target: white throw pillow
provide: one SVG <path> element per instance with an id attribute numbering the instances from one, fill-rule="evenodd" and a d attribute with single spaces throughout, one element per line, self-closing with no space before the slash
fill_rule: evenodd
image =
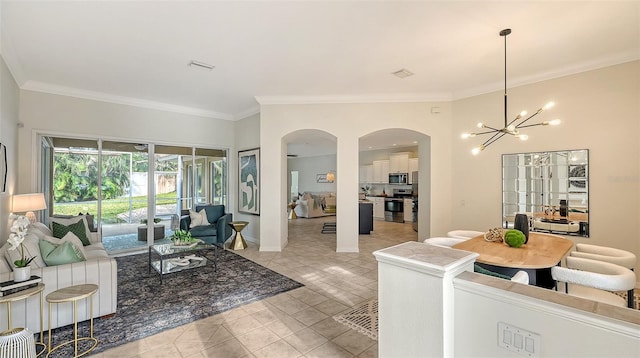
<path id="1" fill-rule="evenodd" d="M 189 212 L 191 220 L 190 227 L 191 228 L 193 228 L 197 226 L 210 225 L 208 221 L 205 209 L 203 209 L 199 212 L 191 211 Z"/>
<path id="2" fill-rule="evenodd" d="M 85 259 L 87 258 L 87 254 L 85 250 L 84 246 L 82 242 L 76 235 L 69 231 L 63 238 L 59 239 L 52 236 L 46 236 L 42 239 L 56 245 L 60 245 L 64 242 L 69 242 L 73 245 L 76 250 L 80 252 Z"/>
<path id="3" fill-rule="evenodd" d="M 38 238 L 42 239 L 45 236 L 51 236 L 53 235 L 50 229 L 44 224 L 40 222 L 35 222 L 30 224 L 28 228 L 28 232 L 35 234 Z"/>

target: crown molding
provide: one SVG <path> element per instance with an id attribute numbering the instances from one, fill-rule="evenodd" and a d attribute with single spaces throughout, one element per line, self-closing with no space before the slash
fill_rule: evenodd
<path id="1" fill-rule="evenodd" d="M 380 103 L 434 102 L 452 101 L 452 96 L 448 93 L 402 93 L 398 94 L 378 94 L 356 95 L 338 95 L 316 96 L 257 96 L 255 97 L 260 105 L 281 104 L 317 104 L 340 103 Z"/>
<path id="2" fill-rule="evenodd" d="M 98 101 L 132 106 L 184 114 L 224 120 L 234 120 L 233 116 L 229 114 L 212 111 L 191 107 L 175 105 L 159 102 L 135 98 L 73 88 L 35 81 L 28 81 L 20 88 L 26 90 L 73 97 Z"/>
<path id="3" fill-rule="evenodd" d="M 260 108 L 259 106 L 255 106 L 248 109 L 233 115 L 234 120 L 238 121 L 254 115 L 260 113 Z"/>
<path id="4" fill-rule="evenodd" d="M 559 78 L 590 71 L 613 66 L 633 61 L 640 60 L 640 51 L 629 51 L 614 54 L 589 61 L 587 61 L 576 64 L 529 76 L 523 76 L 514 78 L 509 80 L 510 85 L 509 88 L 521 86 Z M 457 100 L 493 92 L 504 90 L 504 82 L 497 81 L 492 84 L 485 85 L 454 92 L 452 100 Z"/>

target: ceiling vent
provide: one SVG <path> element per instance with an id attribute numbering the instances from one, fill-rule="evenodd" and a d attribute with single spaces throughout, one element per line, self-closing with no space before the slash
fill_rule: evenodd
<path id="1" fill-rule="evenodd" d="M 204 70 L 211 71 L 215 66 L 203 62 L 192 60 L 189 64 L 190 67 Z"/>
<path id="2" fill-rule="evenodd" d="M 401 69 L 392 73 L 394 75 L 397 77 L 401 78 L 405 78 L 413 75 L 413 73 L 412 72 L 408 70 L 403 68 L 404 69 Z"/>

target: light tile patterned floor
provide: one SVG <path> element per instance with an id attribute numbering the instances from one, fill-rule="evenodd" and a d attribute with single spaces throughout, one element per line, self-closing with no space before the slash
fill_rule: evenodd
<path id="1" fill-rule="evenodd" d="M 412 230 L 411 225 L 375 221 L 372 235 L 361 235 L 359 239 L 360 253 L 335 253 L 336 234 L 321 234 L 323 222 L 334 221 L 335 217 L 289 220 L 289 243 L 282 252 L 259 252 L 257 245 L 251 243 L 247 250 L 238 252 L 247 258 L 303 283 L 304 287 L 259 301 L 134 342 L 100 353 L 95 357 L 142 358 L 174 357 L 183 358 L 220 357 L 229 358 L 240 357 L 273 358 L 300 357 L 377 357 L 377 342 L 333 320 L 332 316 L 377 296 L 377 264 L 371 252 L 406 241 L 416 240 L 417 234 Z"/>

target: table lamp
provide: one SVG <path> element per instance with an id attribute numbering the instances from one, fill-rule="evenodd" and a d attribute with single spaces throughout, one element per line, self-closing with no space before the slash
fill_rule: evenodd
<path id="1" fill-rule="evenodd" d="M 46 209 L 46 204 L 45 199 L 43 193 L 32 193 L 30 194 L 18 194 L 13 196 L 12 205 L 12 211 L 15 213 L 25 213 L 25 217 L 27 217 L 30 221 L 32 223 L 36 222 L 36 217 L 33 211 L 37 211 Z"/>

